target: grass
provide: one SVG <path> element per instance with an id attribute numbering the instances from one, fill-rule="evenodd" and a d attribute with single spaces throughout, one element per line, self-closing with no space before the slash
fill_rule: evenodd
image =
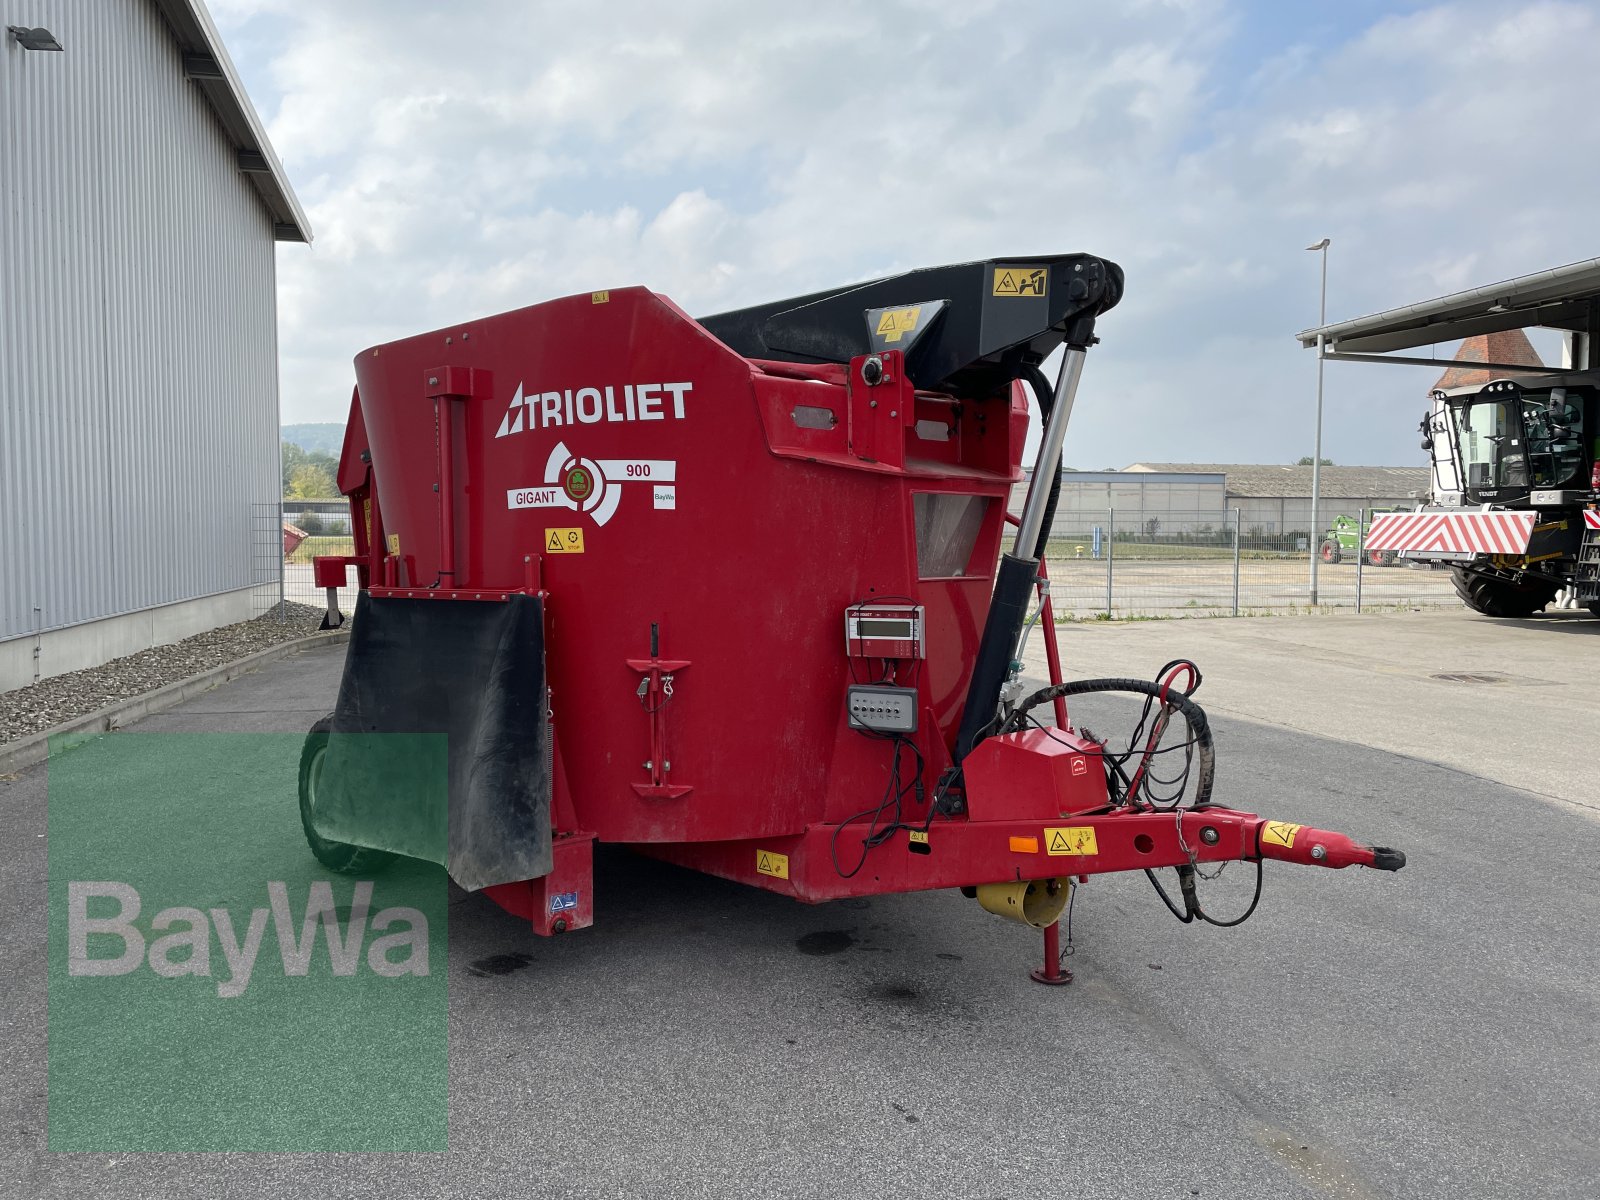
<path id="1" fill-rule="evenodd" d="M 1235 554 L 1231 545 L 1172 543 L 1128 543 L 1118 542 L 1113 549 L 1113 561 L 1191 560 L 1200 561 L 1231 562 Z M 1090 557 L 1091 542 L 1087 539 L 1079 540 L 1057 538 L 1048 543 L 1046 557 L 1048 562 L 1059 563 L 1078 561 L 1103 563 L 1105 559 L 1095 560 Z M 1239 557 L 1245 561 L 1306 561 L 1306 552 L 1299 551 L 1240 548 Z M 1084 547 L 1083 557 L 1079 559 L 1076 552 L 1079 545 Z"/>
<path id="2" fill-rule="evenodd" d="M 309 563 L 314 556 L 350 556 L 354 554 L 353 538 L 346 536 L 310 536 L 300 543 L 286 561 L 293 563 Z"/>

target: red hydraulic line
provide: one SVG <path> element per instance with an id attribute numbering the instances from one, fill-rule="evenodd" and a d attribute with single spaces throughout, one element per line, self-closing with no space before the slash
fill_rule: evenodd
<path id="1" fill-rule="evenodd" d="M 1041 614 L 1040 623 L 1044 637 L 1050 684 L 1055 685 L 1062 683 L 1063 679 L 1051 599 L 1048 588 L 1048 575 L 1045 562 L 1041 557 L 1038 566 L 1038 577 L 1043 585 L 1040 589 L 1041 601 Z M 1071 729 L 1065 698 L 1058 695 L 1053 702 L 1058 729 Z"/>

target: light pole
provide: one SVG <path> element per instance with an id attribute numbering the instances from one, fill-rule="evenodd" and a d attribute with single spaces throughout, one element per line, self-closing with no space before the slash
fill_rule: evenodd
<path id="1" fill-rule="evenodd" d="M 1310 603 L 1314 608 L 1318 603 L 1318 568 L 1321 547 L 1320 530 L 1318 526 L 1318 513 L 1320 501 L 1320 478 L 1323 396 L 1324 352 L 1323 337 L 1319 332 L 1317 346 L 1317 374 L 1315 439 L 1312 463 L 1312 505 L 1310 539 Z M 1321 252 L 1321 284 L 1319 308 L 1319 328 L 1326 325 L 1327 251 L 1332 239 L 1326 237 L 1306 250 Z"/>

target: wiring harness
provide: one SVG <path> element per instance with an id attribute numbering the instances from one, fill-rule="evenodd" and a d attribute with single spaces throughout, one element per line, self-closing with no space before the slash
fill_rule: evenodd
<path id="1" fill-rule="evenodd" d="M 1118 752 L 1083 728 L 1082 734 L 1101 746 L 1110 803 L 1103 813 L 1122 808 L 1173 813 L 1180 846 L 1189 857 L 1189 862 L 1176 868 L 1183 907 L 1177 906 L 1152 869 L 1144 872 L 1170 912 L 1184 924 L 1198 920 L 1220 927 L 1234 927 L 1248 920 L 1260 902 L 1263 864 L 1257 859 L 1254 895 L 1247 909 L 1239 917 L 1220 921 L 1206 912 L 1199 901 L 1197 879 L 1218 879 L 1228 864 L 1207 875 L 1184 838 L 1182 816 L 1209 807 L 1215 773 L 1215 748 L 1205 711 L 1191 699 L 1203 677 L 1194 663 L 1180 659 L 1164 664 L 1153 681 L 1129 678 L 1083 679 L 1045 687 L 1022 700 L 997 726 L 1000 733 L 1016 732 L 1029 726 L 1055 734 L 1031 715 L 1032 710 L 1057 698 L 1098 693 L 1128 693 L 1145 696 L 1144 706 L 1125 750 Z M 1182 718 L 1184 737 L 1170 744 L 1163 744 L 1176 716 Z M 1176 767 L 1163 767 L 1167 755 L 1180 756 Z M 1193 780 L 1193 800 L 1184 802 Z"/>

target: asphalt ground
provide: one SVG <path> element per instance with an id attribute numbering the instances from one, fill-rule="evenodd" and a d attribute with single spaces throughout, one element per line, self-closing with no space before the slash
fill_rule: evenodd
<path id="1" fill-rule="evenodd" d="M 1063 633 L 1071 674 L 1118 659 L 1117 674 L 1148 674 L 1177 645 L 1144 631 L 1197 631 L 1187 647 L 1207 668 L 1219 754 L 1219 801 L 1405 848 L 1412 861 L 1399 875 L 1269 865 L 1260 911 L 1238 930 L 1182 927 L 1165 912 L 1142 876 L 1097 878 L 1079 892 L 1072 919 L 1074 985 L 1050 990 L 1029 982 L 1039 935 L 989 916 L 953 892 L 805 906 L 614 851 L 598 857 L 596 927 L 542 941 L 486 900 L 455 891 L 449 908 L 449 1152 L 412 1154 L 65 1154 L 45 1148 L 45 771 L 37 767 L 0 786 L 10 851 L 0 859 L 0 1073 L 0 1194 L 8 1196 L 571 1196 L 1594 1197 L 1600 1172 L 1600 1041 L 1593 810 L 1582 806 L 1587 770 L 1542 795 L 1497 782 L 1517 753 L 1509 737 L 1481 773 L 1404 748 L 1375 749 L 1360 707 L 1396 685 L 1373 667 L 1409 658 L 1382 645 L 1450 642 L 1451 632 L 1306 618 L 1276 622 L 1177 622 Z M 328 710 L 337 685 L 342 647 L 282 661 L 139 725 L 139 730 L 298 731 Z M 1535 678 L 1556 658 L 1593 660 L 1579 627 L 1511 630 L 1461 616 L 1458 658 Z M 1426 729 L 1460 718 L 1462 693 L 1415 680 L 1410 723 Z M 1206 893 L 1225 914 L 1243 906 L 1251 877 L 1241 863 Z M 1294 699 L 1314 685 L 1344 702 L 1342 722 L 1306 715 Z M 1330 640 L 1343 656 L 1313 645 L 1297 679 L 1279 679 L 1294 647 Z M 1108 735 L 1121 713 L 1087 703 L 1074 713 Z M 1584 708 L 1565 736 L 1592 749 L 1596 723 Z M 1256 704 L 1268 717 L 1228 714 Z"/>

